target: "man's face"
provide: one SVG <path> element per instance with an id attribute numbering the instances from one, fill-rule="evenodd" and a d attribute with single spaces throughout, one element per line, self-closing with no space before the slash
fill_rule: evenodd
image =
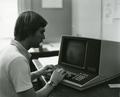
<path id="1" fill-rule="evenodd" d="M 42 43 L 45 38 L 44 31 L 45 33 L 45 28 L 40 27 L 36 32 L 34 36 L 32 36 L 31 46 L 35 48 L 39 47 L 39 43 L 40 45 L 41 41 Z"/>

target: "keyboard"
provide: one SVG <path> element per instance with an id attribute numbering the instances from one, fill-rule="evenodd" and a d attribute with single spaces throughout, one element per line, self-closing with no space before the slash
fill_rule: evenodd
<path id="1" fill-rule="evenodd" d="M 66 77 L 65 75 L 65 80 L 74 81 L 75 80 L 76 81 L 80 81 L 88 77 L 88 74 L 84 73 L 75 73 L 68 71 L 66 71 L 67 73 Z"/>

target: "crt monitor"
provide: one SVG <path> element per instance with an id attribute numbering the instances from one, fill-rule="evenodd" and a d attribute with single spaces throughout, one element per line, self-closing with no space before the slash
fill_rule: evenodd
<path id="1" fill-rule="evenodd" d="M 77 72 L 82 72 L 80 71 L 86 72 L 92 76 L 84 81 L 78 83 L 69 81 L 65 81 L 63 82 L 64 84 L 77 89 L 79 90 L 83 90 L 93 86 L 109 80 L 114 78 L 118 76 L 120 76 L 120 42 L 111 41 L 107 40 L 103 40 L 90 38 L 81 37 L 69 36 L 63 36 L 62 38 L 60 50 L 59 55 L 59 59 L 58 64 L 59 64 L 64 67 L 72 70 L 77 70 Z"/>
<path id="2" fill-rule="evenodd" d="M 64 64 L 70 66 L 74 68 L 78 68 L 85 71 L 91 72 L 95 74 L 96 74 L 98 73 L 98 69 L 99 65 L 98 66 L 100 54 L 99 51 L 100 53 L 100 42 L 99 40 L 97 41 L 93 39 L 92 40 L 90 39 L 86 39 L 78 37 L 72 37 L 64 36 L 62 39 L 60 54 L 59 60 L 61 64 Z"/>

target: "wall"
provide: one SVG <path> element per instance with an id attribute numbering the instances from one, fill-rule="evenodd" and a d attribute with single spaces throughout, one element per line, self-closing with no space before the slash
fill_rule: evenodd
<path id="1" fill-rule="evenodd" d="M 31 10 L 31 0 L 18 0 L 18 13 L 21 14 L 19 13 L 23 12 L 27 10 Z"/>
<path id="2" fill-rule="evenodd" d="M 106 40 L 119 41 L 120 43 L 120 0 L 72 0 L 72 29 L 73 35 L 78 36 L 94 38 Z"/>
<path id="3" fill-rule="evenodd" d="M 46 34 L 46 41 L 50 41 L 55 42 L 60 40 L 62 35 L 68 35 L 72 33 L 71 30 L 72 32 L 71 27 L 71 0 L 63 0 L 63 8 L 42 8 L 42 1 L 40 0 L 31 0 L 31 4 L 32 8 L 31 6 L 32 10 L 33 10 L 37 12 L 46 18 L 48 22 L 48 26 L 47 26 L 45 34 Z"/>
<path id="4" fill-rule="evenodd" d="M 101 32 L 101 0 L 72 0 L 72 29 L 73 35 L 78 36 L 87 37 L 94 38 L 98 38 L 98 39 L 102 37 Z"/>
<path id="5" fill-rule="evenodd" d="M 102 5 L 103 11 L 102 15 L 103 13 L 102 17 L 103 15 L 102 26 L 103 30 L 102 31 L 103 37 L 102 38 L 106 40 L 108 40 L 119 41 L 120 43 L 120 0 L 103 0 Z"/>

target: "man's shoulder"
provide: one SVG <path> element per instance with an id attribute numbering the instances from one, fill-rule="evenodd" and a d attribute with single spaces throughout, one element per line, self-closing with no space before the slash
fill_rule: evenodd
<path id="1" fill-rule="evenodd" d="M 12 46 L 9 47 L 5 50 L 4 51 L 2 54 L 2 56 L 3 56 L 5 60 L 11 61 L 15 59 L 15 58 L 19 58 L 20 57 L 24 58 L 24 57 L 16 47 Z"/>

